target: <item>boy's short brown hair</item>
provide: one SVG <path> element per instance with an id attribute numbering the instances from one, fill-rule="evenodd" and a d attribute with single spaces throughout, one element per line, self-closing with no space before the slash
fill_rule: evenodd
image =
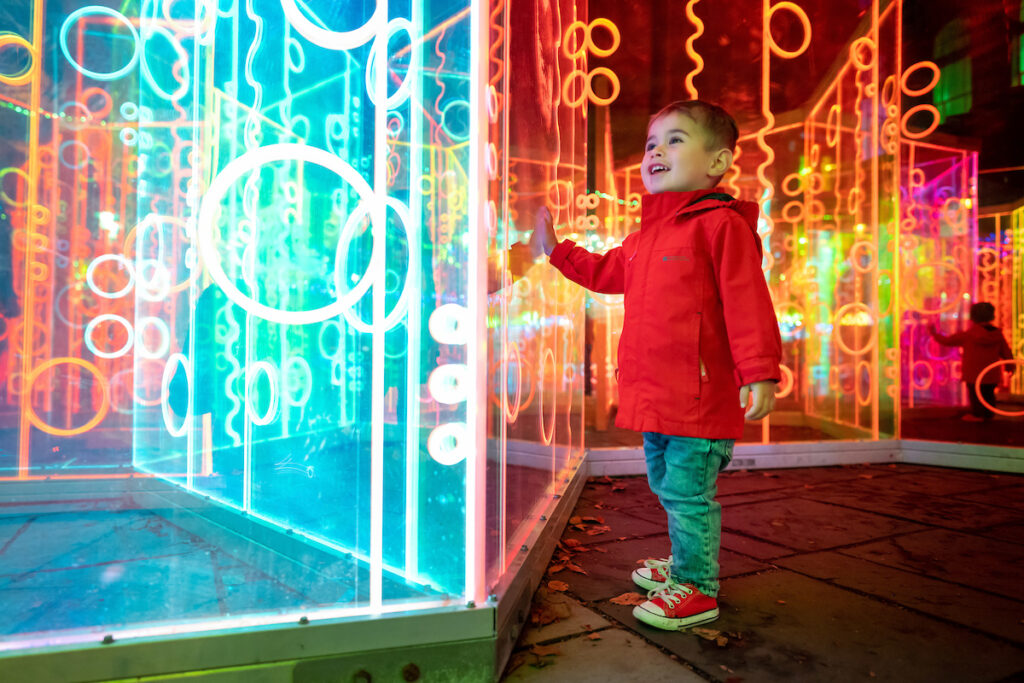
<path id="1" fill-rule="evenodd" d="M 706 144 L 709 149 L 720 149 L 724 148 L 734 152 L 738 137 L 738 128 L 732 116 L 721 107 L 704 101 L 696 100 L 681 100 L 670 103 L 651 117 L 648 126 L 658 119 L 672 113 L 678 113 L 688 116 L 704 129 L 707 136 Z"/>
<path id="2" fill-rule="evenodd" d="M 991 322 L 995 319 L 995 308 L 990 302 L 979 302 L 974 304 L 970 307 L 969 316 L 971 321 L 979 324 L 983 324 Z"/>

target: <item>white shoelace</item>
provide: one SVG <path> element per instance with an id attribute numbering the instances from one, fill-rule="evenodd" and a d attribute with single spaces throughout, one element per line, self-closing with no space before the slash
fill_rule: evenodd
<path id="1" fill-rule="evenodd" d="M 662 571 L 667 576 L 670 570 L 672 561 L 672 555 L 667 558 L 659 559 L 648 559 L 644 561 L 645 567 L 652 569 L 657 569 Z"/>
<path id="2" fill-rule="evenodd" d="M 683 601 L 685 596 L 691 595 L 694 591 L 691 587 L 681 584 L 669 583 L 667 586 L 659 589 L 653 589 L 647 593 L 649 601 L 657 597 L 661 597 L 667 604 L 670 608 L 679 604 Z"/>

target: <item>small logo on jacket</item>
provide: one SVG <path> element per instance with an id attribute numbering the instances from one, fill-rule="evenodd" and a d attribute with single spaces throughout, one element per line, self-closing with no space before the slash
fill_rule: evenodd
<path id="1" fill-rule="evenodd" d="M 663 262 L 672 261 L 689 261 L 691 260 L 689 256 L 684 254 L 678 254 L 676 255 L 667 255 L 663 256 Z"/>

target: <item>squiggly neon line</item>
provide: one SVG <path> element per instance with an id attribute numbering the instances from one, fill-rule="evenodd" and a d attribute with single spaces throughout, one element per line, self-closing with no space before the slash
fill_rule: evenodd
<path id="1" fill-rule="evenodd" d="M 685 10 L 687 18 L 694 24 L 694 31 L 686 41 L 685 46 L 687 54 L 694 61 L 695 65 L 686 77 L 685 82 L 685 86 L 690 99 L 697 99 L 698 93 L 694 83 L 694 78 L 703 70 L 704 62 L 701 56 L 694 48 L 694 42 L 704 33 L 704 24 L 697 16 L 694 11 L 694 5 L 700 0 L 689 0 Z"/>
<path id="2" fill-rule="evenodd" d="M 445 36 L 446 30 L 442 30 L 436 39 L 434 53 L 440 58 L 440 62 L 434 72 L 434 79 L 440 88 L 440 92 L 435 100 L 434 107 L 436 113 L 441 114 L 440 103 L 444 96 L 445 92 L 445 86 L 443 80 L 439 78 L 446 61 L 446 55 L 440 51 L 441 42 Z M 440 128 L 439 124 L 432 133 L 432 141 L 439 146 L 442 145 L 439 138 Z"/>
<path id="3" fill-rule="evenodd" d="M 771 0 L 763 0 L 761 99 L 762 113 L 765 119 L 764 125 L 758 130 L 756 138 L 758 146 L 765 154 L 765 159 L 758 167 L 756 172 L 759 184 L 762 190 L 759 202 L 762 216 L 767 226 L 766 234 L 771 234 L 774 225 L 769 210 L 770 203 L 774 195 L 774 186 L 768 179 L 766 175 L 766 169 L 774 163 L 775 155 L 774 151 L 766 142 L 766 134 L 774 127 L 775 119 L 770 106 L 770 51 L 769 46 L 770 36 L 769 5 Z"/>

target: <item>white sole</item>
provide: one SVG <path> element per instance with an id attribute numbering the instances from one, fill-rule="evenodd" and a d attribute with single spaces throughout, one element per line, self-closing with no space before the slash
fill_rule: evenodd
<path id="1" fill-rule="evenodd" d="M 638 574 L 636 569 L 632 574 L 632 579 L 635 585 L 647 591 L 658 589 L 659 590 L 667 586 L 669 582 L 657 582 L 646 578 Z"/>
<path id="2" fill-rule="evenodd" d="M 633 616 L 640 621 L 649 625 L 663 630 L 674 631 L 714 621 L 719 617 L 719 608 L 684 618 L 671 618 L 658 615 L 643 609 L 641 605 L 637 605 L 633 611 Z"/>

